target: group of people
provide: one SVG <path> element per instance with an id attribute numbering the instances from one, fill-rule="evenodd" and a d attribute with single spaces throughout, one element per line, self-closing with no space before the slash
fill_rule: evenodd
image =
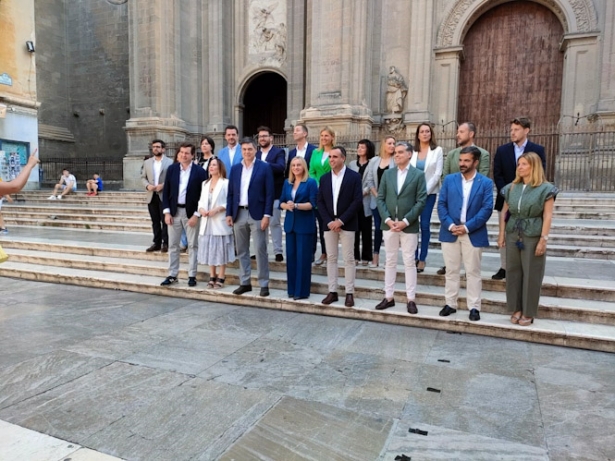
<path id="1" fill-rule="evenodd" d="M 393 307 L 398 255 L 401 251 L 405 276 L 406 308 L 410 314 L 417 314 L 416 296 L 417 274 L 424 271 L 429 250 L 431 217 L 436 203 L 445 266 L 437 272 L 445 276 L 445 304 L 439 314 L 446 317 L 457 311 L 461 265 L 466 269 L 468 317 L 474 322 L 480 319 L 482 281 L 481 276 L 482 249 L 489 246 L 487 223 L 494 209 L 493 182 L 489 177 L 490 153 L 474 145 L 476 129 L 470 122 L 460 125 L 457 134 L 458 148 L 448 153 L 446 161 L 429 122 L 418 125 L 412 145 L 388 136 L 382 140 L 378 156 L 373 142 L 364 138 L 357 143 L 357 159 L 347 162 L 347 149 L 335 143 L 336 133 L 327 126 L 320 131 L 318 147 L 307 142 L 308 130 L 305 125 L 295 125 L 292 136 L 297 146 L 287 153 L 274 145 L 271 129 L 259 126 L 257 138 L 247 137 L 239 141 L 238 128 L 230 124 L 225 130 L 226 146 L 215 156 L 215 142 L 209 137 L 202 138 L 200 155 L 193 144 L 185 143 L 178 148 L 175 162 L 164 155 L 165 143 L 159 139 L 152 142 L 152 157 L 145 161 L 141 179 L 146 190 L 155 241 L 146 251 L 169 252 L 169 274 L 161 284 L 166 287 L 178 281 L 181 234 L 185 231 L 189 255 L 188 286 L 196 286 L 197 263 L 210 266 L 209 289 L 224 287 L 226 265 L 238 258 L 240 283 L 233 293 L 240 295 L 251 291 L 251 259 L 255 259 L 260 296 L 269 296 L 269 264 L 267 244 L 270 231 L 275 261 L 284 261 L 281 211 L 285 211 L 287 294 L 292 299 L 307 299 L 310 295 L 312 265 L 326 264 L 329 292 L 321 302 L 326 305 L 338 302 L 338 252 L 341 247 L 345 281 L 345 307 L 354 307 L 356 266 L 378 267 L 382 242 L 386 251 L 384 286 L 385 297 L 374 309 L 381 310 Z M 544 148 L 528 141 L 530 119 L 521 118 L 511 121 L 511 142 L 499 147 L 494 158 L 494 180 L 498 192 L 495 206 L 500 218 L 498 244 L 501 250 L 501 268 L 493 278 L 506 279 L 507 301 L 513 323 L 524 326 L 532 323 L 537 311 L 556 187 L 546 181 Z M 319 258 L 315 258 L 318 239 L 322 250 Z"/>

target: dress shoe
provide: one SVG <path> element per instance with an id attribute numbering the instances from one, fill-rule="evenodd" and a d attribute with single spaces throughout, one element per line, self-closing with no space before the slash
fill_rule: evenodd
<path id="1" fill-rule="evenodd" d="M 496 274 L 494 274 L 491 278 L 494 280 L 502 280 L 506 278 L 506 270 L 502 268 L 500 268 Z"/>
<path id="2" fill-rule="evenodd" d="M 238 288 L 233 291 L 233 294 L 240 295 L 252 291 L 252 287 L 249 285 L 240 285 Z"/>
<path id="3" fill-rule="evenodd" d="M 281 254 L 276 254 L 275 257 L 275 261 L 278 262 L 283 262 L 284 260 L 283 255 Z"/>
<path id="4" fill-rule="evenodd" d="M 385 298 L 374 308 L 377 310 L 382 310 L 390 308 L 395 306 L 395 300 L 393 299 L 389 300 Z"/>
<path id="5" fill-rule="evenodd" d="M 436 274 L 441 275 L 445 275 L 446 273 L 446 266 L 444 266 L 436 272 L 438 273 Z"/>
<path id="6" fill-rule="evenodd" d="M 188 248 L 186 247 L 180 246 L 180 253 L 187 253 Z"/>
<path id="7" fill-rule="evenodd" d="M 148 248 L 147 247 L 146 252 L 152 252 L 159 251 L 161 250 L 161 246 L 159 245 L 153 244 Z"/>
<path id="8" fill-rule="evenodd" d="M 164 244 L 161 247 L 161 253 L 167 253 L 168 251 L 168 245 Z"/>
<path id="9" fill-rule="evenodd" d="M 331 292 L 322 300 L 322 304 L 328 305 L 339 300 L 337 292 Z"/>
<path id="10" fill-rule="evenodd" d="M 189 277 L 188 281 L 188 285 L 191 287 L 193 287 L 197 285 L 196 277 Z"/>
<path id="11" fill-rule="evenodd" d="M 260 291 L 259 296 L 264 297 L 266 297 L 270 295 L 270 293 L 268 287 L 261 287 Z"/>
<path id="12" fill-rule="evenodd" d="M 161 286 L 168 286 L 177 282 L 178 281 L 177 277 L 169 276 L 161 283 Z"/>
<path id="13" fill-rule="evenodd" d="M 452 314 L 457 312 L 457 309 L 455 308 L 450 307 L 449 305 L 445 305 L 441 310 L 439 313 L 439 316 L 444 316 L 442 317 L 448 316 Z"/>
<path id="14" fill-rule="evenodd" d="M 412 314 L 416 314 L 418 313 L 418 309 L 416 303 L 413 301 L 408 301 L 407 305 L 407 309 L 408 313 Z"/>
<path id="15" fill-rule="evenodd" d="M 355 305 L 354 300 L 353 294 L 346 294 L 345 302 L 345 306 L 348 307 L 352 307 Z"/>
<path id="16" fill-rule="evenodd" d="M 480 311 L 474 308 L 470 310 L 469 319 L 469 320 L 474 321 L 479 321 L 480 319 Z"/>

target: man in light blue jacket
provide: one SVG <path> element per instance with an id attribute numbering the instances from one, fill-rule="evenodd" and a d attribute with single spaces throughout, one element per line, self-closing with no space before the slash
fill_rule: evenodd
<path id="1" fill-rule="evenodd" d="M 441 224 L 439 239 L 442 243 L 442 250 L 446 267 L 445 298 L 446 304 L 438 315 L 447 316 L 456 312 L 460 281 L 461 261 L 465 267 L 466 275 L 467 307 L 470 312 L 469 320 L 474 321 L 480 320 L 481 295 L 482 286 L 481 271 L 482 248 L 489 246 L 487 227 L 486 225 L 492 213 L 493 205 L 493 182 L 487 177 L 477 172 L 481 156 L 480 150 L 475 145 L 462 148 L 459 158 L 459 173 L 450 174 L 445 177 L 438 201 L 438 213 Z"/>

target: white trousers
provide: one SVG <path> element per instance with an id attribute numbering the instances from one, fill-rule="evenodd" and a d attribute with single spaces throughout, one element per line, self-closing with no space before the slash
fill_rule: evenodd
<path id="1" fill-rule="evenodd" d="M 328 278 L 329 292 L 337 292 L 338 288 L 338 259 L 339 245 L 341 242 L 343 260 L 345 264 L 345 294 L 354 294 L 356 268 L 354 254 L 354 247 L 355 231 L 343 231 L 335 232 L 328 230 L 324 232 L 325 243 L 327 250 L 327 274 Z"/>

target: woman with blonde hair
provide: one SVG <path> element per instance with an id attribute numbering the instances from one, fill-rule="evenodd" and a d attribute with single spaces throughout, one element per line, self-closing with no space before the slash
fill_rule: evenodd
<path id="1" fill-rule="evenodd" d="M 329 172 L 331 168 L 328 160 L 330 151 L 335 144 L 336 134 L 332 128 L 327 126 L 320 130 L 319 147 L 313 151 L 310 161 L 309 170 L 309 176 L 315 180 L 318 186 L 321 176 Z M 315 213 L 318 224 L 322 253 L 320 259 L 314 262 L 315 265 L 321 265 L 326 261 L 327 257 L 326 247 L 324 237 L 324 224 L 320 215 L 316 208 Z M 316 251 L 316 238 L 313 244 L 313 255 Z"/>
<path id="2" fill-rule="evenodd" d="M 551 226 L 555 198 L 559 191 L 554 185 L 546 181 L 541 158 L 535 153 L 529 152 L 521 155 L 517 162 L 516 176 L 512 183 L 505 186 L 501 191 L 505 201 L 500 218 L 499 227 L 498 246 L 506 248 L 507 265 L 506 282 L 506 291 L 507 307 L 512 314 L 511 323 L 526 326 L 532 324 L 537 313 L 541 288 L 545 270 L 548 237 Z"/>
<path id="3" fill-rule="evenodd" d="M 310 177 L 305 159 L 296 157 L 291 160 L 288 179 L 284 183 L 280 200 L 280 209 L 286 210 L 284 229 L 286 234 L 287 270 L 287 288 L 288 296 L 295 299 L 307 299 L 310 294 L 311 279 L 312 245 L 316 238 L 316 230 L 314 213 L 318 190 L 318 186 L 316 180 Z"/>
<path id="4" fill-rule="evenodd" d="M 431 234 L 430 222 L 437 195 L 441 187 L 441 179 L 443 167 L 443 152 L 441 147 L 437 145 L 432 126 L 428 123 L 420 123 L 416 130 L 415 136 L 414 149 L 410 164 L 424 173 L 427 192 L 427 200 L 424 208 L 420 216 L 420 253 L 418 246 L 416 251 L 415 258 L 417 262 L 417 273 L 423 272 L 425 268 L 425 263 L 429 246 Z"/>
<path id="5" fill-rule="evenodd" d="M 211 289 L 224 287 L 226 265 L 235 260 L 235 253 L 232 228 L 226 224 L 226 209 L 228 190 L 228 182 L 225 165 L 216 157 L 211 157 L 208 162 L 209 179 L 203 182 L 201 190 L 201 195 L 198 205 L 198 210 L 201 215 L 198 246 L 198 263 L 210 266 L 210 279 L 206 287 Z"/>
<path id="6" fill-rule="evenodd" d="M 379 252 L 382 244 L 383 236 L 381 228 L 381 218 L 377 206 L 378 189 L 382 176 L 387 169 L 395 167 L 393 156 L 395 150 L 396 138 L 389 135 L 384 138 L 380 145 L 379 156 L 374 158 L 378 159 L 369 163 L 367 169 L 367 176 L 366 180 L 371 186 L 370 206 L 373 218 L 375 230 L 374 235 L 374 246 L 372 263 L 368 267 L 375 268 L 379 266 Z"/>

